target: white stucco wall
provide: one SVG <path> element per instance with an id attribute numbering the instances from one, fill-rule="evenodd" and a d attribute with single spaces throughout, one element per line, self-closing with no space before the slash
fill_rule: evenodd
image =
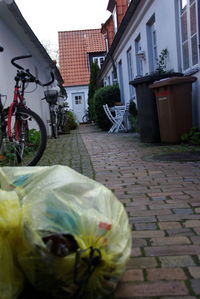
<path id="1" fill-rule="evenodd" d="M 48 63 L 44 58 L 38 49 L 31 40 L 30 36 L 24 32 L 24 28 L 20 28 L 20 24 L 18 23 L 4 4 L 0 3 L 0 45 L 4 47 L 4 51 L 0 53 L 0 93 L 6 95 L 7 95 L 7 101 L 4 106 L 8 106 L 12 100 L 14 91 L 14 87 L 15 83 L 14 78 L 16 74 L 17 69 L 11 64 L 11 60 L 13 57 L 26 55 L 27 54 L 31 54 L 32 58 L 25 59 L 16 61 L 19 65 L 21 65 L 26 69 L 28 68 L 33 75 L 37 75 L 38 79 L 43 83 L 49 82 L 51 79 L 50 71 L 51 71 L 50 67 Z M 28 107 L 37 113 L 41 117 L 45 124 L 47 129 L 47 133 L 50 134 L 48 122 L 49 118 L 49 109 L 48 104 L 44 101 L 40 101 L 44 96 L 44 91 L 48 87 L 42 87 L 38 85 L 35 90 L 36 84 L 31 82 L 26 90 L 25 97 L 27 101 L 26 103 Z"/>
<path id="2" fill-rule="evenodd" d="M 81 122 L 82 120 L 82 118 L 86 111 L 88 107 L 88 86 L 86 85 L 82 86 L 77 86 L 65 87 L 67 94 L 67 100 L 69 104 L 69 109 L 74 112 L 78 121 Z M 79 94 L 83 95 L 83 103 L 82 108 L 80 113 L 78 113 L 74 110 L 76 110 L 74 100 L 74 95 L 78 95 Z"/>

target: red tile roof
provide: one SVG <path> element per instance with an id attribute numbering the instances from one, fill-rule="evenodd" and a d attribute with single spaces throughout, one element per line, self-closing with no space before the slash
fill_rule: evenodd
<path id="1" fill-rule="evenodd" d="M 89 84 L 89 76 L 90 78 L 89 67 L 88 54 L 102 52 L 106 51 L 105 41 L 100 29 L 89 29 L 91 30 L 86 30 L 68 31 L 58 32 L 59 40 L 59 59 L 60 69 L 62 76 L 64 80 L 64 85 L 66 86 L 85 85 Z"/>

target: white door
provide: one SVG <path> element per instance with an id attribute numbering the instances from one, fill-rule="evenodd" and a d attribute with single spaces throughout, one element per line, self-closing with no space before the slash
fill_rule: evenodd
<path id="1" fill-rule="evenodd" d="M 78 121 L 81 122 L 82 122 L 82 119 L 85 113 L 85 102 L 84 93 L 74 93 L 73 95 L 72 93 L 73 108 L 74 114 L 75 114 Z"/>

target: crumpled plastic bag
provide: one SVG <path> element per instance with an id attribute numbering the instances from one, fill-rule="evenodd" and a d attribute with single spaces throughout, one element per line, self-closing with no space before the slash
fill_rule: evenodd
<path id="1" fill-rule="evenodd" d="M 80 298 L 84 293 L 84 298 L 103 298 L 113 292 L 124 270 L 131 251 L 131 233 L 126 212 L 123 206 L 116 198 L 111 191 L 102 185 L 84 176 L 65 166 L 6 168 L 0 170 L 0 178 L 4 189 L 16 191 L 20 199 L 22 216 L 19 235 L 21 239 L 18 245 L 18 261 L 25 275 L 33 286 L 38 290 L 57 298 Z"/>
<path id="2" fill-rule="evenodd" d="M 16 299 L 19 295 L 23 289 L 24 285 L 24 280 L 23 275 L 21 271 L 18 266 L 16 255 L 17 255 L 16 248 L 18 246 L 19 238 L 18 239 L 19 234 L 18 234 L 20 219 L 20 209 L 19 200 L 17 195 L 15 191 L 8 191 L 0 190 L 0 299 Z"/>

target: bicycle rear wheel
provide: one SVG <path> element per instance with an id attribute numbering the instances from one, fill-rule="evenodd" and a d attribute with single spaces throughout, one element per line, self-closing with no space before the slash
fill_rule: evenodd
<path id="1" fill-rule="evenodd" d="M 88 121 L 88 114 L 85 114 L 82 118 L 82 122 L 85 123 L 89 122 Z"/>
<path id="2" fill-rule="evenodd" d="M 57 138 L 58 136 L 57 120 L 57 116 L 55 112 L 56 111 L 50 111 L 50 117 L 51 125 L 52 137 Z"/>
<path id="3" fill-rule="evenodd" d="M 37 164 L 41 157 L 45 149 L 47 140 L 47 135 L 45 126 L 43 122 L 39 116 L 34 112 L 30 109 L 18 108 L 16 112 L 13 115 L 13 119 L 11 125 L 11 139 L 8 138 L 6 133 L 3 139 L 5 160 L 0 163 L 0 166 L 33 166 Z M 6 117 L 7 119 L 8 115 L 7 113 Z"/>

